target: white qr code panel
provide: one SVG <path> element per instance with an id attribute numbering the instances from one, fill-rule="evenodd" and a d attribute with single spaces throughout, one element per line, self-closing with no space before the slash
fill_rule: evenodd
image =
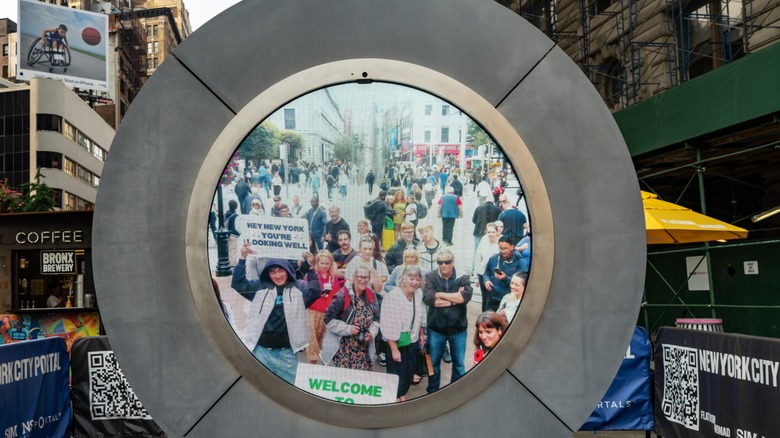
<path id="1" fill-rule="evenodd" d="M 678 423 L 691 430 L 699 431 L 699 377 L 697 349 L 670 345 L 663 345 L 663 359 L 664 373 L 663 396 L 661 405 L 664 416 L 670 421 Z"/>
<path id="2" fill-rule="evenodd" d="M 113 351 L 89 352 L 89 364 L 90 408 L 92 420 L 135 419 L 151 420 L 152 418 L 143 406 L 128 383 L 118 365 Z"/>

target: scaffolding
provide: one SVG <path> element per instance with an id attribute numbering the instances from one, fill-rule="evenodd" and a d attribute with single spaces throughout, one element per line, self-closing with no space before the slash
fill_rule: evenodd
<path id="1" fill-rule="evenodd" d="M 780 39 L 780 3 L 774 0 L 510 0 L 500 0 L 504 4 L 545 32 L 573 59 L 580 64 L 584 73 L 601 91 L 614 109 L 622 108 L 693 78 L 705 72 L 729 63 L 749 52 L 755 41 L 763 47 Z"/>

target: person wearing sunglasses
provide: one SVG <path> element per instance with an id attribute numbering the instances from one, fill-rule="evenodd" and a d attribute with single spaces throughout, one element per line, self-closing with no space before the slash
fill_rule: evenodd
<path id="1" fill-rule="evenodd" d="M 423 283 L 423 302 L 428 306 L 427 321 L 429 350 L 435 374 L 429 378 L 427 392 L 432 393 L 439 390 L 441 382 L 441 363 L 447 345 L 450 349 L 452 361 L 451 383 L 456 381 L 465 374 L 465 355 L 468 324 L 467 315 L 467 304 L 471 299 L 473 291 L 469 277 L 465 275 L 458 277 L 455 271 L 453 253 L 447 249 L 442 249 L 437 256 L 437 269 L 426 274 Z"/>

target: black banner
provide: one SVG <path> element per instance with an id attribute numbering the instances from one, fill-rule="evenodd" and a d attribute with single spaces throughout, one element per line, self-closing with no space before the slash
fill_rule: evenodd
<path id="1" fill-rule="evenodd" d="M 117 362 L 106 336 L 81 338 L 72 345 L 71 354 L 72 380 L 73 437 L 165 437 L 164 433 L 154 421 L 133 392 L 117 363 Z"/>
<path id="2" fill-rule="evenodd" d="M 740 335 L 671 328 L 660 328 L 655 339 L 655 418 L 656 432 L 662 436 L 759 438 L 780 437 L 780 419 L 771 412 L 780 404 L 779 374 L 780 365 L 780 340 Z"/>

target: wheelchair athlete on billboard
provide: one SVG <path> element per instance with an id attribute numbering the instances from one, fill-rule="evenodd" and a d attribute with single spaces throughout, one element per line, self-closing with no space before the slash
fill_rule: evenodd
<path id="1" fill-rule="evenodd" d="M 44 29 L 41 36 L 33 41 L 27 55 L 27 63 L 31 66 L 39 62 L 48 62 L 50 66 L 49 73 L 53 72 L 55 68 L 62 68 L 65 73 L 71 62 L 71 58 L 67 36 L 68 29 L 66 25 L 62 24 L 55 28 Z M 41 59 L 46 56 L 45 60 Z"/>

